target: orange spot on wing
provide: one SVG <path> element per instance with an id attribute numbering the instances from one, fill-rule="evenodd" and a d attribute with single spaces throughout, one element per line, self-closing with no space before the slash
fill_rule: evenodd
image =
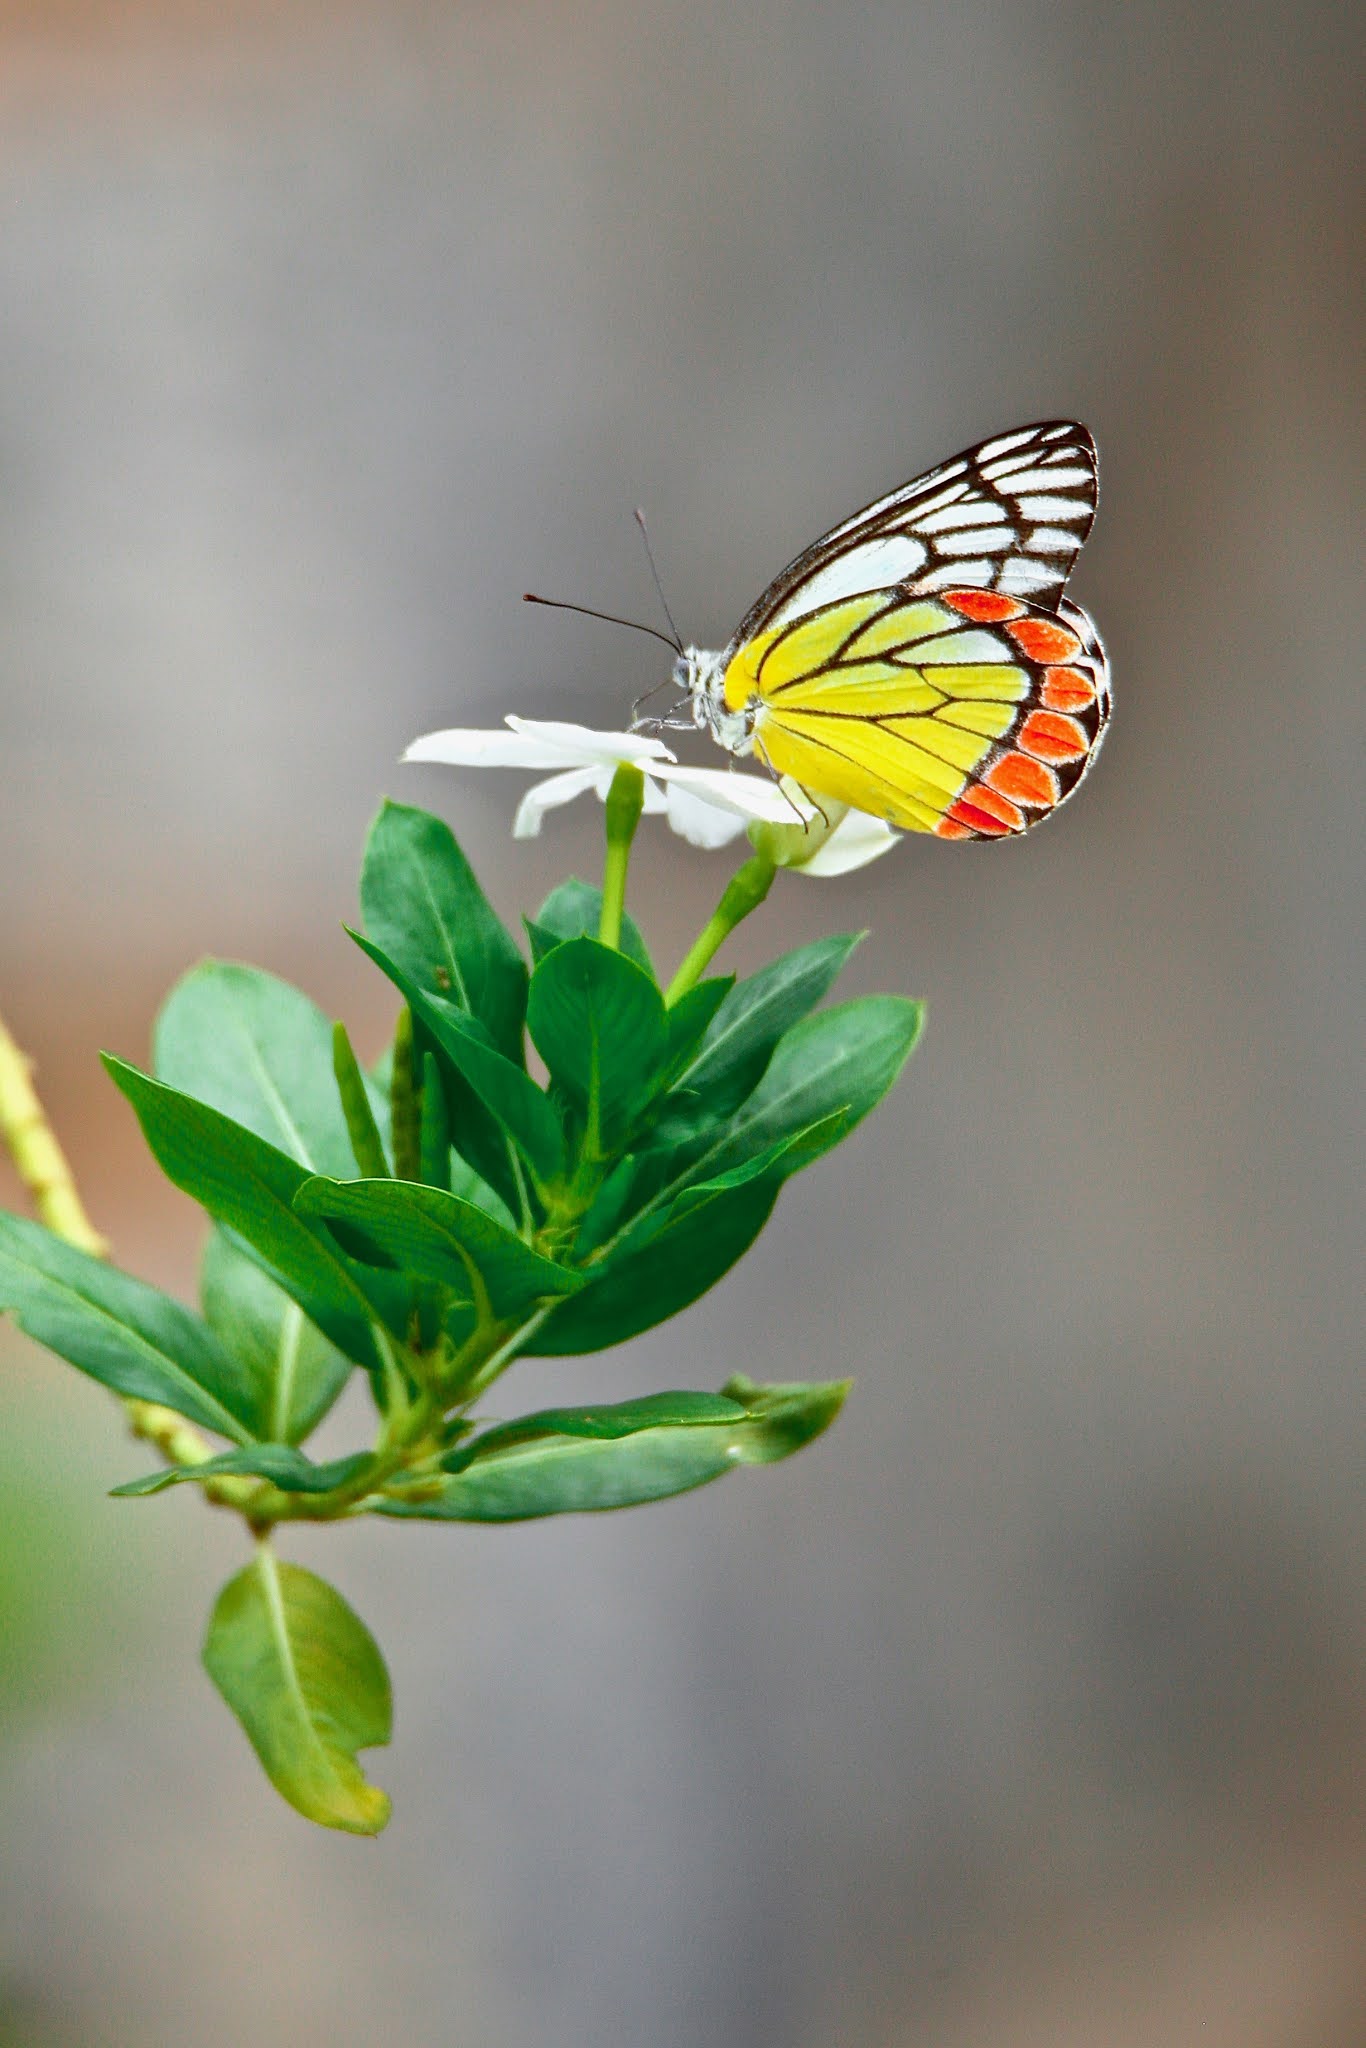
<path id="1" fill-rule="evenodd" d="M 973 834 L 967 827 L 945 816 L 941 817 L 933 829 L 935 835 L 947 840 L 967 840 L 972 838 Z"/>
<path id="2" fill-rule="evenodd" d="M 979 782 L 971 790 L 970 795 L 966 798 L 976 809 L 984 811 L 1009 830 L 1020 831 L 1025 828 L 1026 820 L 1021 810 L 1008 797 Z"/>
<path id="3" fill-rule="evenodd" d="M 973 589 L 943 593 L 945 602 L 962 616 L 979 623 L 999 623 L 1021 618 L 1025 607 L 1016 600 L 997 592 Z"/>
<path id="4" fill-rule="evenodd" d="M 989 837 L 1005 836 L 1009 828 L 989 812 L 967 797 L 958 798 L 950 807 L 946 817 L 969 828 L 970 832 L 976 836 Z"/>
<path id="5" fill-rule="evenodd" d="M 1037 616 L 1027 616 L 1008 625 L 1008 632 L 1021 651 L 1038 663 L 1068 662 L 1081 651 L 1081 643 L 1076 634 L 1056 620 Z"/>
<path id="6" fill-rule="evenodd" d="M 1020 744 L 1026 751 L 1042 761 L 1057 762 L 1076 760 L 1088 751 L 1088 743 L 1082 728 L 1071 718 L 1051 711 L 1034 711 L 1026 720 L 1019 735 Z"/>
<path id="7" fill-rule="evenodd" d="M 1065 712 L 1080 710 L 1095 700 L 1095 689 L 1089 677 L 1076 667 L 1059 666 L 1046 669 L 1041 696 L 1041 703 L 1050 710 Z"/>
<path id="8" fill-rule="evenodd" d="M 1017 803 L 1033 808 L 1051 808 L 1058 800 L 1058 784 L 1051 770 L 1023 753 L 1013 751 L 1003 756 L 988 772 L 985 781 L 989 787 Z"/>

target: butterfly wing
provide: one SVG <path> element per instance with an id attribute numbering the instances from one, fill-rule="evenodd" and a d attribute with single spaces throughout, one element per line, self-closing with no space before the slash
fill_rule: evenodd
<path id="1" fill-rule="evenodd" d="M 1108 664 L 1094 626 L 1082 610 L 1061 597 L 1054 612 L 996 589 L 963 587 L 938 590 L 886 588 L 840 598 L 773 624 L 739 647 L 725 672 L 725 702 L 734 711 L 757 701 L 754 749 L 779 775 L 790 775 L 805 788 L 908 828 L 951 839 L 1014 837 L 1051 813 L 1081 781 L 1100 744 L 1109 714 Z"/>
<path id="2" fill-rule="evenodd" d="M 1092 526 L 1097 502 L 1097 457 L 1090 431 L 1075 421 L 1046 421 L 1013 430 L 973 447 L 852 516 L 805 550 L 773 582 L 740 624 L 726 657 L 763 634 L 851 595 L 902 585 L 924 592 L 972 587 L 1006 594 L 1055 611 L 1074 561 Z"/>

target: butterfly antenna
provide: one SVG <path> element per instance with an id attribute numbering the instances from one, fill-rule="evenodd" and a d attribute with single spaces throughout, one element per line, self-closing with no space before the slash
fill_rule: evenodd
<path id="1" fill-rule="evenodd" d="M 684 650 L 682 640 L 665 596 L 649 537 L 644 512 L 638 506 L 634 512 L 634 517 L 641 532 L 650 569 L 661 604 L 673 636 L 673 645 L 681 656 Z"/>
<path id="2" fill-rule="evenodd" d="M 648 634 L 673 648 L 676 653 L 683 652 L 677 638 L 671 639 L 657 629 L 629 619 L 575 603 L 551 599 L 526 591 L 523 596 L 525 602 L 552 608 L 564 609 L 611 623 L 616 623 Z"/>

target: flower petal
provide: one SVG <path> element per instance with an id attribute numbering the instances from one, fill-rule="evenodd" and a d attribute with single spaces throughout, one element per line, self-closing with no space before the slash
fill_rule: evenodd
<path id="1" fill-rule="evenodd" d="M 865 865 L 890 850 L 901 836 L 884 821 L 857 810 L 851 810 L 839 822 L 819 849 L 794 870 L 803 874 L 828 878 L 847 873 Z"/>
<path id="2" fill-rule="evenodd" d="M 703 849 L 716 849 L 729 843 L 746 831 L 746 817 L 737 811 L 721 807 L 697 794 L 689 788 L 671 779 L 662 793 L 671 828 L 691 844 Z"/>
<path id="3" fill-rule="evenodd" d="M 557 775 L 535 785 L 524 794 L 514 819 L 513 838 L 524 839 L 538 836 L 545 813 L 549 810 L 568 803 L 584 792 L 595 787 L 601 771 L 594 767 L 580 767 Z"/>
<path id="4" fill-rule="evenodd" d="M 560 748 L 564 755 L 586 765 L 590 759 L 615 764 L 623 761 L 643 763 L 655 759 L 671 761 L 676 757 L 659 737 L 637 732 L 605 732 L 566 722 L 532 720 L 508 713 L 506 723 L 512 730 L 536 743 Z"/>
<path id="5" fill-rule="evenodd" d="M 447 729 L 421 736 L 404 751 L 403 761 L 456 765 L 521 767 L 529 770 L 614 765 L 621 761 L 642 762 L 673 758 L 660 740 L 641 734 L 606 733 L 564 722 L 530 720 L 508 715 L 507 729 Z"/>
<path id="6" fill-rule="evenodd" d="M 773 823 L 794 822 L 794 807 L 777 783 L 766 779 L 732 771 L 703 769 L 678 764 L 652 763 L 649 770 L 670 788 L 685 789 L 700 801 L 748 820 Z"/>

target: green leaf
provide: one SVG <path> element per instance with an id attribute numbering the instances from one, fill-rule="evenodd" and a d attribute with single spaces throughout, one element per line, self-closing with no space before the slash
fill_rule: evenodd
<path id="1" fill-rule="evenodd" d="M 712 1174 L 700 1182 L 689 1181 L 673 1204 L 673 1213 L 680 1213 L 702 1197 L 721 1190 L 744 1185 L 780 1168 L 782 1179 L 808 1164 L 839 1142 L 849 1129 L 849 1114 L 846 1106 L 798 1130 L 723 1171 Z"/>
<path id="2" fill-rule="evenodd" d="M 661 1082 L 669 1044 L 663 997 L 647 974 L 622 954 L 586 936 L 564 942 L 544 958 L 531 978 L 526 1026 L 552 1078 L 588 1122 L 598 1156 L 610 1156 Z"/>
<path id="3" fill-rule="evenodd" d="M 207 1240 L 200 1271 L 200 1299 L 206 1321 L 244 1370 L 255 1392 L 252 1433 L 275 1444 L 296 1444 L 305 1440 L 334 1404 L 353 1370 L 352 1362 L 307 1319 L 300 1307 L 217 1227 Z"/>
<path id="4" fill-rule="evenodd" d="M 352 1154 L 358 1173 L 368 1177 L 377 1177 L 391 1172 L 369 1086 L 356 1057 L 344 1025 L 338 1021 L 333 1027 L 333 1066 L 339 1101 L 347 1127 Z"/>
<path id="5" fill-rule="evenodd" d="M 223 1587 L 210 1621 L 202 1656 L 209 1676 L 242 1725 L 269 1778 L 281 1795 L 306 1818 L 338 1830 L 372 1835 L 384 1828 L 390 1814 L 389 1796 L 366 1781 L 355 1760 L 358 1751 L 390 1742 L 392 1713 L 389 1678 L 375 1640 L 341 1596 L 321 1579 L 261 1548 L 253 1562 Z"/>
<path id="6" fill-rule="evenodd" d="M 376 1512 L 397 1517 L 499 1522 L 641 1505 L 693 1489 L 740 1465 L 772 1463 L 795 1452 L 834 1421 L 851 1383 L 763 1388 L 737 1378 L 719 1396 L 673 1392 L 615 1405 L 545 1411 L 483 1433 L 445 1459 L 450 1474 L 435 1497 L 383 1503 Z"/>
<path id="7" fill-rule="evenodd" d="M 789 1172 L 807 1164 L 843 1138 L 889 1090 L 917 1042 L 923 1023 L 923 1005 L 895 995 L 862 997 L 807 1018 L 783 1035 L 756 1089 L 739 1108 L 723 1132 L 688 1169 L 689 1181 L 710 1181 L 799 1136 L 810 1140 L 819 1125 L 825 1128 L 820 1141 L 793 1148 L 783 1170 Z"/>
<path id="8" fill-rule="evenodd" d="M 354 1171 L 351 1142 L 334 1075 L 332 1023 L 304 994 L 258 968 L 209 960 L 187 974 L 171 993 L 158 1018 L 154 1041 L 154 1071 L 159 1080 L 230 1118 L 312 1172 L 344 1176 Z M 371 1105 L 372 1115 L 381 1102 L 377 1092 Z"/>
<path id="9" fill-rule="evenodd" d="M 300 1213 L 342 1223 L 373 1243 L 381 1257 L 450 1289 L 455 1296 L 479 1303 L 481 1294 L 494 1320 L 518 1320 L 542 1300 L 572 1293 L 583 1284 L 582 1276 L 541 1257 L 479 1207 L 437 1188 L 389 1180 L 340 1183 L 318 1178 L 305 1184 L 295 1200 Z"/>
<path id="10" fill-rule="evenodd" d="M 443 998 L 482 1022 L 498 1052 L 520 1065 L 527 973 L 520 951 L 492 909 L 448 826 L 425 811 L 386 801 L 370 828 L 359 886 L 364 925 L 378 946 L 424 992 Z"/>
<path id="11" fill-rule="evenodd" d="M 325 1493 L 350 1482 L 373 1461 L 373 1454 L 364 1451 L 321 1465 L 312 1463 L 298 1449 L 282 1444 L 262 1444 L 238 1452 L 222 1454 L 197 1465 L 170 1467 L 147 1474 L 111 1489 L 110 1498 L 148 1497 L 177 1484 L 201 1482 L 218 1477 L 263 1477 L 284 1492 Z"/>
<path id="12" fill-rule="evenodd" d="M 668 1045 L 666 1071 L 671 1080 L 677 1077 L 691 1061 L 723 1002 L 735 986 L 735 977 L 727 976 L 702 981 L 687 991 L 667 1010 Z"/>
<path id="13" fill-rule="evenodd" d="M 471 1119 L 471 1108 L 486 1119 L 491 1116 L 518 1148 L 541 1181 L 552 1179 L 563 1165 L 563 1135 L 553 1105 L 520 1066 L 498 1053 L 482 1034 L 480 1026 L 454 1005 L 428 994 L 375 944 L 352 932 L 357 944 L 401 991 L 414 1015 L 465 1089 L 463 1101 L 451 1100 L 452 1139 L 458 1149 L 506 1200 L 506 1161 L 482 1143 L 471 1150 L 467 1139 L 479 1129 Z"/>
<path id="14" fill-rule="evenodd" d="M 581 936 L 598 937 L 602 909 L 602 889 L 576 878 L 570 878 L 553 890 L 542 905 L 534 920 L 525 920 L 536 965 L 553 946 Z M 620 950 L 654 980 L 654 969 L 639 929 L 628 913 L 623 913 Z"/>
<path id="15" fill-rule="evenodd" d="M 450 1157 L 449 1189 L 452 1193 L 482 1209 L 504 1228 L 513 1234 L 517 1233 L 517 1223 L 510 1209 L 496 1190 L 490 1186 L 458 1152 L 452 1151 Z"/>
<path id="16" fill-rule="evenodd" d="M 645 1219 L 600 1266 L 587 1267 L 588 1283 L 579 1294 L 559 1307 L 525 1347 L 529 1356 L 575 1355 L 620 1343 L 660 1323 L 690 1304 L 718 1282 L 760 1233 L 777 1197 L 774 1176 L 763 1180 L 702 1197 L 695 1206 Z"/>
<path id="17" fill-rule="evenodd" d="M 133 1106 L 151 1150 L 169 1179 L 247 1243 L 272 1275 L 345 1355 L 371 1368 L 380 1365 L 371 1324 L 382 1319 L 401 1337 L 406 1326 L 406 1305 L 397 1302 L 391 1284 L 346 1260 L 323 1228 L 295 1213 L 292 1200 L 310 1175 L 292 1159 L 215 1110 L 156 1081 L 109 1055 L 102 1055 L 108 1072 Z"/>
<path id="18" fill-rule="evenodd" d="M 199 1318 L 170 1297 L 64 1242 L 36 1222 L 0 1213 L 0 1305 L 31 1338 L 118 1394 L 159 1404 L 241 1445 L 255 1433 L 256 1392 L 241 1367 Z"/>
<path id="19" fill-rule="evenodd" d="M 439 1065 L 433 1053 L 424 1053 L 419 1126 L 419 1158 L 420 1178 L 424 1183 L 444 1189 L 449 1189 L 451 1154 L 449 1120 Z"/>
<path id="20" fill-rule="evenodd" d="M 677 1086 L 700 1095 L 714 1114 L 735 1107 L 755 1087 L 779 1039 L 823 999 L 863 934 L 847 934 L 827 938 L 794 950 L 737 984 L 722 1003 L 695 1059 L 680 1077 Z"/>

